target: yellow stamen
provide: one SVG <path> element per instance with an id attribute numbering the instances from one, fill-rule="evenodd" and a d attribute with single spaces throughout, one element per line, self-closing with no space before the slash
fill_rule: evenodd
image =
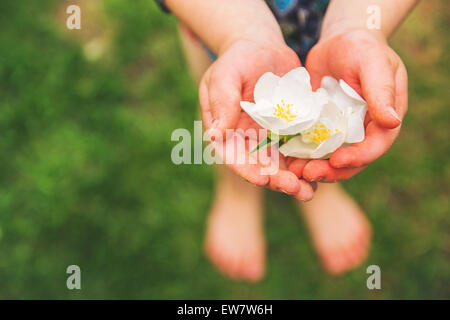
<path id="1" fill-rule="evenodd" d="M 325 141 L 331 137 L 331 130 L 326 127 L 325 125 L 321 124 L 320 125 L 316 124 L 313 128 L 312 133 L 309 131 L 305 132 L 306 137 L 312 142 L 316 143 L 318 145 Z M 338 129 L 335 129 L 335 132 L 338 132 Z"/>
<path id="2" fill-rule="evenodd" d="M 287 104 L 283 101 L 285 100 L 281 100 L 281 105 L 279 104 L 276 105 L 276 107 L 274 107 L 274 111 L 273 115 L 279 119 L 288 122 L 288 123 L 292 121 L 296 118 L 296 115 L 292 114 L 291 113 L 291 109 L 292 104 Z"/>

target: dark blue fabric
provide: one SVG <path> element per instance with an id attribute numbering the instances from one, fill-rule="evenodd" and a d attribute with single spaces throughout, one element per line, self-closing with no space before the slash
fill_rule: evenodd
<path id="1" fill-rule="evenodd" d="M 322 21 L 330 0 L 265 0 L 271 9 L 281 27 L 286 43 L 297 53 L 303 63 L 304 63 L 308 52 L 319 39 Z"/>
<path id="2" fill-rule="evenodd" d="M 164 0 L 155 0 L 160 7 L 164 12 L 168 13 L 170 12 L 164 2 Z"/>

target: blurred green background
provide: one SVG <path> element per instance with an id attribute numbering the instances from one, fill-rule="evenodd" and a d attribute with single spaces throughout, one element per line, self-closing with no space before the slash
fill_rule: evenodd
<path id="1" fill-rule="evenodd" d="M 166 298 L 305 299 L 328 298 L 450 298 L 449 182 L 450 178 L 449 149 L 449 5 L 447 0 L 424 0 L 393 38 L 393 45 L 408 66 L 410 84 L 410 106 L 401 135 L 389 153 L 345 185 L 367 212 L 374 228 L 374 240 L 370 257 L 364 266 L 341 277 L 331 277 L 323 272 L 293 202 L 285 195 L 267 191 L 268 272 L 263 282 L 254 285 L 228 280 L 215 271 L 203 254 L 203 233 L 214 182 L 212 168 L 204 165 L 174 166 L 170 160 L 172 131 L 177 128 L 191 128 L 197 116 L 197 91 L 188 73 L 178 40 L 175 17 L 162 14 L 152 0 L 17 1 L 0 0 L 0 298 L 87 299 L 113 298 L 144 299 Z M 371 264 L 382 266 L 382 290 L 369 291 L 366 287 L 366 267 Z M 82 11 L 82 30 L 67 30 L 65 8 L 71 4 L 79 4 Z M 82 272 L 82 291 L 66 289 L 66 267 L 72 264 L 80 265 Z"/>

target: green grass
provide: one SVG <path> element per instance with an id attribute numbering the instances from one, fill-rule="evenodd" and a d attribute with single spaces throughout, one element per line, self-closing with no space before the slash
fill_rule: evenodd
<path id="1" fill-rule="evenodd" d="M 83 30 L 65 31 L 64 10 L 56 0 L 28 1 L 1 0 L 0 5 L 0 236 L 0 298 L 42 298 L 69 299 L 128 298 L 143 299 L 166 298 L 265 298 L 282 299 L 349 298 L 450 298 L 449 236 L 449 112 L 448 17 L 444 1 L 424 1 L 394 39 L 394 46 L 408 65 L 410 84 L 410 109 L 400 137 L 389 153 L 345 185 L 367 212 L 374 228 L 374 239 L 371 254 L 365 266 L 338 278 L 326 275 L 320 267 L 303 223 L 299 219 L 293 202 L 285 195 L 267 192 L 268 273 L 263 282 L 253 285 L 228 280 L 215 271 L 203 255 L 202 246 L 205 219 L 212 195 L 213 169 L 205 165 L 177 166 L 170 161 L 171 133 L 176 128 L 191 128 L 197 116 L 196 88 L 190 79 L 178 41 L 174 17 L 163 15 L 150 0 L 118 0 L 96 1 L 100 8 L 83 11 Z M 82 271 L 82 291 L 69 291 L 66 287 L 66 266 L 78 264 Z M 382 291 L 369 291 L 366 287 L 366 267 L 371 264 L 381 265 Z M 107 40 L 107 48 L 101 60 L 89 60 L 85 54 L 86 43 L 99 37 Z"/>

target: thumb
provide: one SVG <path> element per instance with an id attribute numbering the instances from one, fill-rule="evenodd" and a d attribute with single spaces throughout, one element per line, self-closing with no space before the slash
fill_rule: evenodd
<path id="1" fill-rule="evenodd" d="M 376 123 L 382 127 L 389 128 L 395 128 L 399 126 L 402 121 L 395 108 L 395 68 L 384 52 L 374 52 L 367 57 L 361 66 L 360 77 L 362 93 L 368 104 L 368 110 L 371 117 Z"/>
<path id="2" fill-rule="evenodd" d="M 210 123 L 214 130 L 219 130 L 225 137 L 226 129 L 233 129 L 236 127 L 241 111 L 240 103 L 241 97 L 241 89 L 242 87 L 239 75 L 233 73 L 228 70 L 228 72 L 221 72 L 220 67 L 219 68 L 215 68 L 206 73 L 200 87 L 200 101 L 204 118 Z M 205 127 L 209 127 L 207 123 Z"/>

